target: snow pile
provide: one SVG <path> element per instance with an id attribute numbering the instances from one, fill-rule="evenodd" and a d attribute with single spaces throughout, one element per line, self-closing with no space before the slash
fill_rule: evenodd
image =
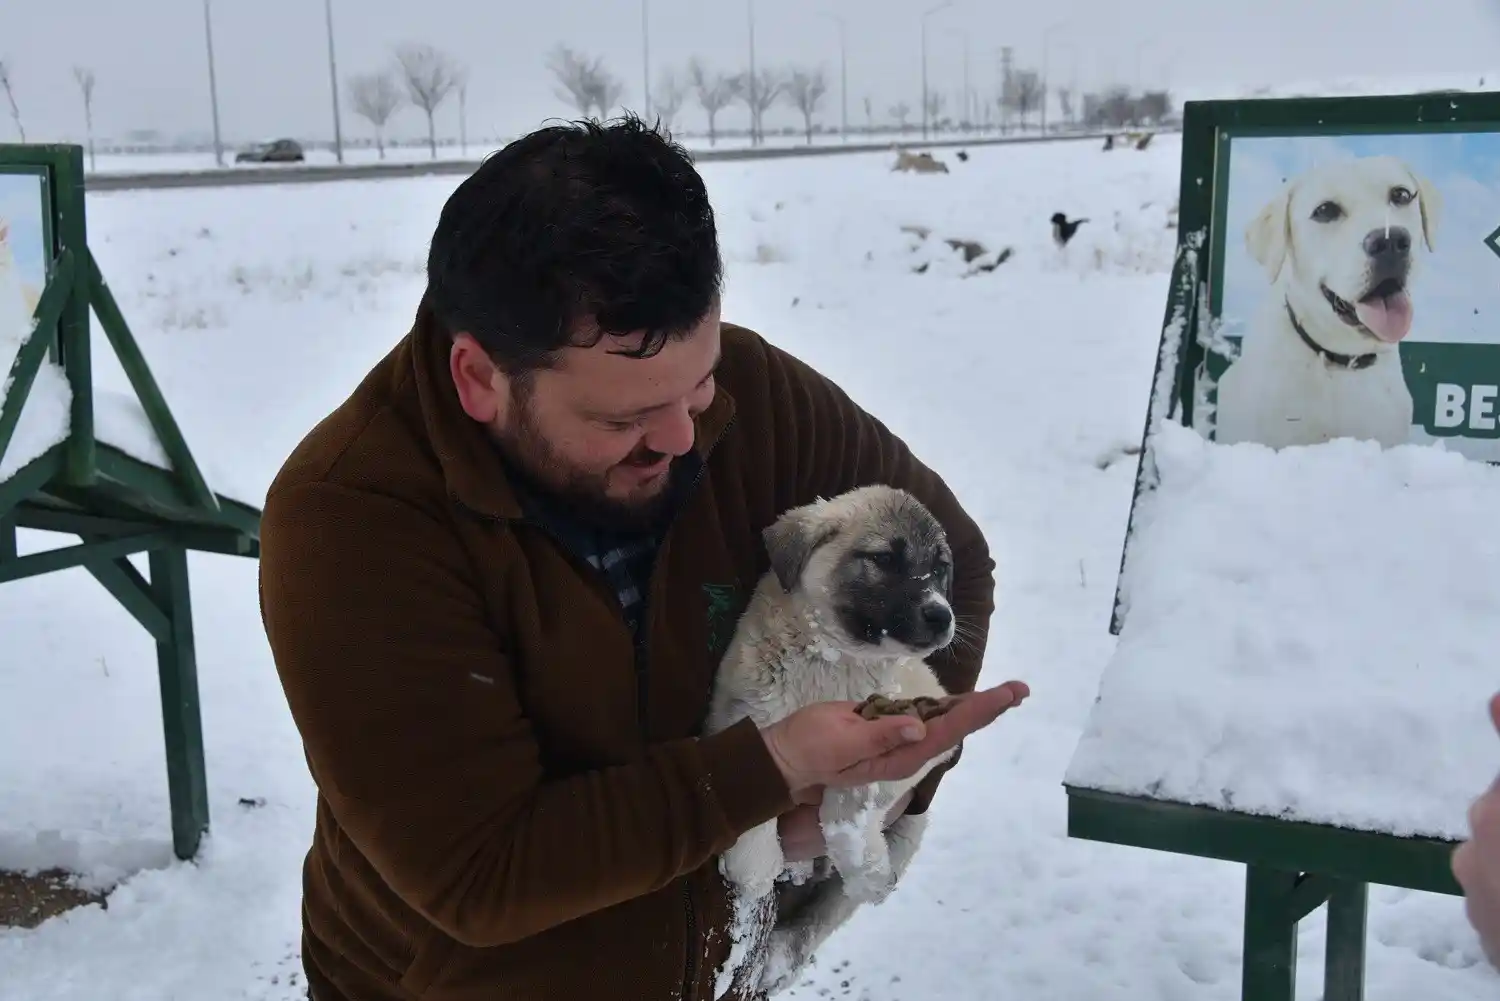
<path id="1" fill-rule="evenodd" d="M 1466 807 L 1500 769 L 1500 744 L 1486 714 L 1487 699 L 1500 684 L 1492 658 L 1500 644 L 1500 536 L 1492 528 L 1500 503 L 1500 470 L 1433 447 L 1409 446 L 1383 452 L 1374 444 L 1347 440 L 1278 452 L 1256 445 L 1217 446 L 1170 422 L 1153 441 L 1160 486 L 1143 498 L 1123 586 L 1128 618 L 1066 781 L 1080 786 L 1396 834 L 1459 838 L 1467 836 Z"/>

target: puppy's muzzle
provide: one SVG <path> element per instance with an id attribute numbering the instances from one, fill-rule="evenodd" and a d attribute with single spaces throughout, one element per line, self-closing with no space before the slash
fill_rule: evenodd
<path id="1" fill-rule="evenodd" d="M 1369 231 L 1362 242 L 1362 247 L 1370 262 L 1369 266 L 1372 286 L 1390 279 L 1405 279 L 1410 267 L 1412 240 L 1410 232 L 1404 227 L 1382 227 Z"/>

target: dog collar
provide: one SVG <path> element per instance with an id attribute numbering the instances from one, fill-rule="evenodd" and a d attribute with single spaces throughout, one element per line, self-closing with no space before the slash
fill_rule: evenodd
<path id="1" fill-rule="evenodd" d="M 1303 342 L 1315 353 L 1334 366 L 1354 370 L 1363 370 L 1373 365 L 1377 358 L 1376 352 L 1354 355 L 1344 354 L 1332 351 L 1318 344 L 1308 333 L 1300 322 L 1289 302 L 1285 302 L 1286 310 L 1292 326 Z"/>

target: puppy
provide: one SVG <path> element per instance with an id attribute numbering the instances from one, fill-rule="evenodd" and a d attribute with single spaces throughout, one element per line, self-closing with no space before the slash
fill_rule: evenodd
<path id="1" fill-rule="evenodd" d="M 951 602 L 951 553 L 944 531 L 929 510 L 909 493 L 877 484 L 788 511 L 762 533 L 772 568 L 757 585 L 720 665 L 705 728 L 717 733 L 748 715 L 763 728 L 805 706 L 823 701 L 861 701 L 874 694 L 941 699 L 948 694 L 923 659 L 950 644 L 956 632 Z M 791 985 L 814 950 L 864 902 L 881 902 L 904 874 L 925 830 L 926 815 L 903 816 L 883 830 L 886 813 L 933 767 L 951 757 L 951 751 L 934 759 L 908 780 L 826 791 L 818 811 L 831 867 L 788 923 L 771 931 L 759 987 L 774 993 Z M 730 966 L 741 963 L 774 908 L 774 883 L 779 876 L 801 881 L 813 875 L 812 866 L 785 864 L 774 820 L 745 833 L 721 858 L 722 875 L 737 892 L 736 948 Z M 721 986 L 733 976 L 733 969 L 721 973 Z"/>
<path id="2" fill-rule="evenodd" d="M 1089 220 L 1085 218 L 1070 221 L 1063 212 L 1055 212 L 1050 218 L 1053 240 L 1060 249 L 1066 246 L 1076 234 L 1080 226 Z"/>
<path id="3" fill-rule="evenodd" d="M 1253 259 L 1266 270 L 1270 284 L 1260 314 L 1243 337 L 1239 355 L 1219 379 L 1214 440 L 1225 443 L 1253 441 L 1275 448 L 1316 444 L 1343 437 L 1375 441 L 1388 448 L 1409 442 L 1414 406 L 1400 365 L 1399 344 L 1413 326 L 1413 289 L 1425 254 L 1433 250 L 1441 199 L 1435 188 L 1403 162 L 1391 156 L 1375 156 L 1319 166 L 1291 180 L 1246 228 L 1246 245 Z"/>

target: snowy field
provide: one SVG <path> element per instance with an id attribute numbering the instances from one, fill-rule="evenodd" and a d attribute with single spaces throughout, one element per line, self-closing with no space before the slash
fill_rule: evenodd
<path id="1" fill-rule="evenodd" d="M 1136 463 L 1120 453 L 1140 439 L 1172 258 L 1178 140 L 1165 136 L 1145 152 L 1107 153 L 1075 143 L 977 151 L 949 175 L 894 175 L 879 155 L 704 166 L 721 222 L 728 271 L 727 318 L 755 327 L 836 378 L 943 473 L 988 531 L 998 564 L 998 602 L 984 680 L 1025 679 L 1034 692 L 1027 705 L 969 744 L 962 764 L 943 785 L 923 852 L 890 902 L 860 915 L 826 950 L 795 998 L 937 1001 L 1012 998 L 1040 1001 L 1225 1001 L 1239 997 L 1242 870 L 1235 865 L 1067 840 L 1062 783 L 1116 644 L 1107 629 Z M 313 792 L 258 622 L 254 562 L 199 554 L 191 558 L 213 831 L 196 866 L 172 861 L 153 643 L 82 569 L 5 586 L 0 625 L 8 655 L 0 659 L 0 869 L 64 865 L 114 889 L 106 909 L 83 908 L 30 931 L 0 931 L 0 1001 L 302 1000 L 297 954 L 300 866 L 312 825 Z M 420 292 L 423 249 L 452 178 L 291 187 L 91 195 L 93 247 L 195 449 L 262 490 L 287 452 L 404 332 Z M 1455 898 L 1373 887 L 1370 921 L 1369 1001 L 1491 999 L 1500 991 Z M 1322 917 L 1303 924 L 1302 997 L 1316 997 L 1321 976 Z M 1057 210 L 1091 219 L 1065 256 L 1051 248 L 1046 217 Z M 980 242 L 984 253 L 968 263 L 948 240 Z M 1007 247 L 1012 255 L 991 272 L 979 270 Z"/>

